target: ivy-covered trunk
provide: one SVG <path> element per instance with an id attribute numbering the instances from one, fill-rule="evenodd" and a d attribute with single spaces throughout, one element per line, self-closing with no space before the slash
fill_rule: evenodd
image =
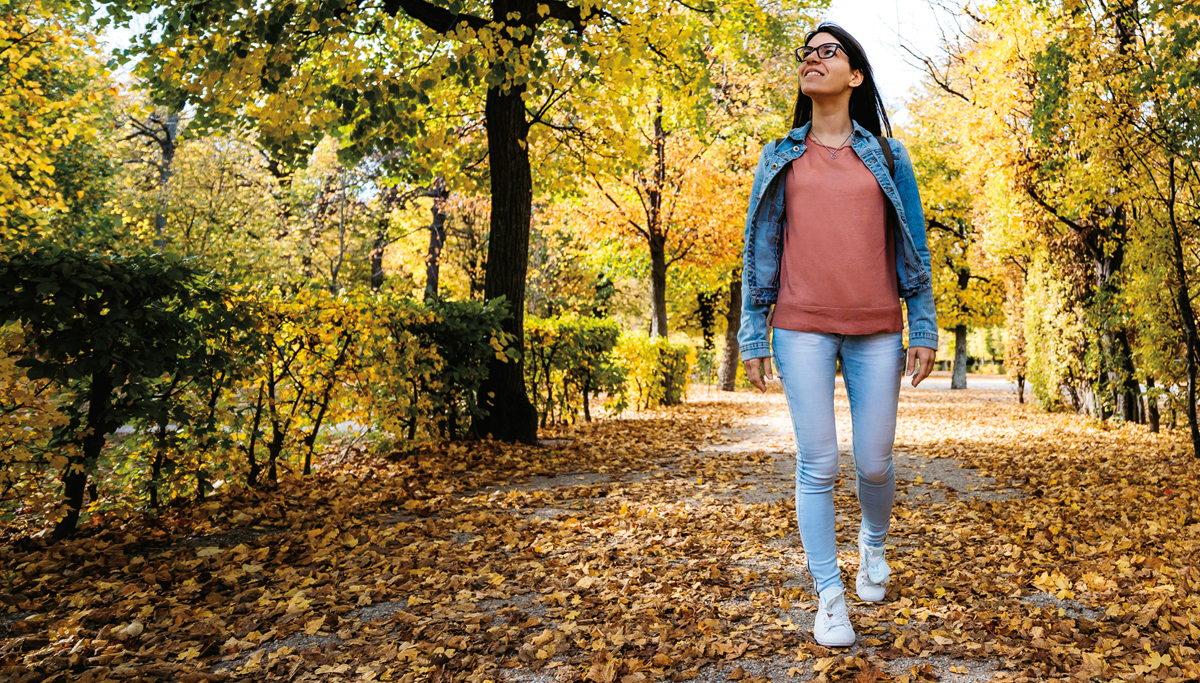
<path id="1" fill-rule="evenodd" d="M 504 324 L 504 331 L 514 335 L 512 343 L 518 349 L 524 349 L 524 304 L 532 203 L 532 177 L 527 141 L 528 124 L 522 95 L 524 87 L 516 84 L 507 90 L 492 86 L 487 93 L 485 111 L 493 199 L 484 293 L 487 301 L 504 296 L 510 313 Z M 494 357 L 489 363 L 488 377 L 482 382 L 479 391 L 479 405 L 487 414 L 479 420 L 477 431 L 481 435 L 491 434 L 496 439 L 534 444 L 537 437 L 537 413 L 526 392 L 522 358 L 502 360 Z"/>

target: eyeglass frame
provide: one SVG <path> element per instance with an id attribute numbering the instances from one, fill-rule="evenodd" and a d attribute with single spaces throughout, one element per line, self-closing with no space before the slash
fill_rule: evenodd
<path id="1" fill-rule="evenodd" d="M 844 48 L 841 44 L 834 42 L 830 42 L 815 46 L 802 46 L 794 50 L 794 54 L 799 63 L 803 63 L 807 60 L 808 56 L 815 52 L 821 60 L 831 59 L 836 55 L 838 50 L 840 50 L 849 57 Z M 833 52 L 827 57 L 821 55 L 820 49 L 832 46 Z"/>

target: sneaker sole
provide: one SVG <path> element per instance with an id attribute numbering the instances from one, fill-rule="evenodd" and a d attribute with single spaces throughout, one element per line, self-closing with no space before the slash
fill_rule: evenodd
<path id="1" fill-rule="evenodd" d="M 822 640 L 814 635 L 814 640 L 824 647 L 848 647 L 852 646 L 856 643 L 857 637 L 848 641 L 837 641 L 835 642 L 831 641 L 827 642 Z"/>
<path id="2" fill-rule="evenodd" d="M 874 590 L 882 589 L 883 591 L 882 595 L 877 599 L 873 599 L 864 595 L 864 590 L 863 585 L 856 580 L 856 593 L 861 601 L 872 603 L 878 603 L 886 601 L 886 585 L 877 587 L 873 586 L 867 586 L 865 592 L 869 594 Z"/>

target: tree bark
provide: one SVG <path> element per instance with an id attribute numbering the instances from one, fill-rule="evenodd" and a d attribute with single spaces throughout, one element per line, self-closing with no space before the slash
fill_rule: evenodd
<path id="1" fill-rule="evenodd" d="M 445 205 L 449 195 L 444 177 L 437 177 L 430 187 L 429 196 L 433 198 L 433 204 L 431 210 L 430 238 L 425 261 L 426 265 L 426 283 L 424 293 L 424 299 L 428 301 L 436 299 L 439 287 L 440 257 L 446 238 L 446 223 Z"/>
<path id="2" fill-rule="evenodd" d="M 105 443 L 107 434 L 113 427 L 109 422 L 109 406 L 113 389 L 113 381 L 107 370 L 93 374 L 88 398 L 89 404 L 85 436 L 79 442 L 82 452 L 81 456 L 73 457 L 62 477 L 65 501 L 68 506 L 66 514 L 55 526 L 52 538 L 59 540 L 69 537 L 75 532 L 81 513 L 87 488 L 88 471 L 99 458 Z"/>
<path id="3" fill-rule="evenodd" d="M 951 390 L 961 390 L 967 388 L 967 364 L 968 360 L 967 337 L 967 325 L 960 324 L 955 327 L 955 348 L 951 386 Z"/>
<path id="4" fill-rule="evenodd" d="M 653 311 L 650 334 L 653 337 L 668 337 L 668 327 L 666 303 L 666 282 L 667 268 L 665 254 L 665 237 L 660 233 L 652 233 L 649 242 L 651 261 L 651 278 Z"/>
<path id="5" fill-rule="evenodd" d="M 650 333 L 652 337 L 668 337 L 668 328 L 666 301 L 666 280 L 667 268 L 665 251 L 666 243 L 663 209 L 663 202 L 666 179 L 666 167 L 665 148 L 667 135 L 662 124 L 663 107 L 660 99 L 656 103 L 656 113 L 654 121 L 654 181 L 647 193 L 649 208 L 647 224 L 648 242 L 651 260 L 652 317 Z"/>
<path id="6" fill-rule="evenodd" d="M 740 364 L 740 351 L 737 336 L 740 329 L 742 286 L 740 269 L 735 269 L 729 285 L 729 302 L 726 315 L 727 325 L 723 355 L 719 375 L 719 388 L 723 391 L 734 391 L 738 368 Z"/>
<path id="7" fill-rule="evenodd" d="M 518 349 L 524 350 L 523 322 L 530 225 L 532 208 L 532 181 L 530 160 L 526 142 L 528 127 L 522 95 L 525 87 L 516 84 L 506 91 L 498 87 L 488 88 L 485 111 L 493 199 L 484 293 L 487 301 L 504 296 L 510 315 L 504 326 Z M 535 444 L 537 436 L 537 413 L 526 392 L 523 359 L 503 361 L 493 358 L 489 363 L 488 377 L 480 384 L 478 405 L 487 412 L 478 422 L 477 432 L 501 440 Z"/>

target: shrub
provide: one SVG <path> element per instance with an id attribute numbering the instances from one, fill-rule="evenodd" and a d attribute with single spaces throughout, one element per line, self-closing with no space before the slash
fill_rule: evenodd
<path id="1" fill-rule="evenodd" d="M 57 395 L 58 410 L 69 419 L 54 426 L 45 448 L 65 447 L 64 453 L 51 458 L 47 465 L 60 474 L 65 502 L 58 516 L 55 537 L 62 537 L 74 531 L 82 508 L 90 472 L 95 471 L 108 435 L 131 421 L 161 415 L 174 387 L 191 382 L 202 384 L 234 363 L 232 357 L 208 342 L 245 323 L 224 292 L 180 260 L 156 255 L 109 257 L 47 247 L 12 254 L 0 261 L 0 320 L 20 327 L 24 345 L 9 352 L 14 366 L 26 369 L 25 379 L 30 382 L 46 381 Z"/>
<path id="2" fill-rule="evenodd" d="M 600 392 L 620 395 L 625 379 L 624 369 L 616 363 L 612 353 L 620 334 L 619 326 L 613 320 L 571 315 L 552 319 L 525 318 L 525 372 L 526 382 L 543 427 L 550 422 L 574 422 L 581 412 L 585 420 L 591 421 L 590 398 Z"/>
<path id="3" fill-rule="evenodd" d="M 89 493 L 89 509 L 112 506 L 156 508 L 173 499 L 200 498 L 222 483 L 275 483 L 280 469 L 307 474 L 312 469 L 319 439 L 329 425 L 347 421 L 409 442 L 459 436 L 479 412 L 476 394 L 492 357 L 516 355 L 503 331 L 504 302 L 423 302 L 365 292 L 332 293 L 322 289 L 226 288 L 209 281 L 186 262 L 156 254 L 112 257 L 53 248 L 14 254 L 0 261 L 0 353 L 0 499 L 8 513 L 57 521 L 56 536 L 67 535 L 75 528 Z M 62 481 L 62 497 L 51 493 L 55 480 Z"/>
<path id="4" fill-rule="evenodd" d="M 674 405 L 682 402 L 694 354 L 689 346 L 672 344 L 665 338 L 649 338 L 641 335 L 625 333 L 621 336 L 614 353 L 627 373 L 622 400 L 637 409 L 646 409 L 661 405 Z"/>

